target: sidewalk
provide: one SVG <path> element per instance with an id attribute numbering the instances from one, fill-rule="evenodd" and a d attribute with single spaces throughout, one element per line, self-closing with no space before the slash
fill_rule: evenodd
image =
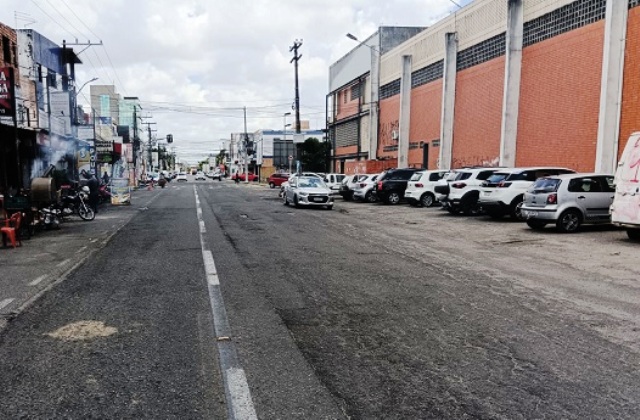
<path id="1" fill-rule="evenodd" d="M 22 247 L 14 248 L 0 248 L 0 331 L 6 327 L 7 322 L 25 309 L 40 296 L 59 282 L 64 280 L 67 275 L 77 267 L 87 261 L 96 252 L 106 246 L 112 236 L 125 226 L 138 213 L 145 210 L 152 201 L 162 190 L 157 188 L 151 191 L 140 189 L 132 192 L 132 204 L 128 206 L 113 206 L 107 203 L 101 206 L 95 220 L 88 222 L 83 221 L 76 215 L 67 218 L 60 226 L 60 230 L 38 231 L 31 239 L 22 241 Z"/>

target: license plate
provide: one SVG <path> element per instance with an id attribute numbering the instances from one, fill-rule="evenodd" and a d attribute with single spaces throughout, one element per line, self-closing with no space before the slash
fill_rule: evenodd
<path id="1" fill-rule="evenodd" d="M 322 202 L 324 201 L 323 198 L 319 197 L 314 197 L 313 200 L 315 202 Z"/>
<path id="2" fill-rule="evenodd" d="M 483 194 L 484 196 L 488 196 L 491 195 L 491 191 L 484 191 Z"/>
<path id="3" fill-rule="evenodd" d="M 534 211 L 524 211 L 526 217 L 529 218 L 536 217 L 538 214 L 538 212 Z"/>

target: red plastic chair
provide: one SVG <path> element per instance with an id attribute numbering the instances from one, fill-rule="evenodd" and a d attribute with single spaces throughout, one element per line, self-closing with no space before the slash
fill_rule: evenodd
<path id="1" fill-rule="evenodd" d="M 17 245 L 22 246 L 20 238 L 17 233 L 19 229 L 22 220 L 22 216 L 21 212 L 16 212 L 9 218 L 5 220 L 5 226 L 0 229 L 0 233 L 2 234 L 3 244 L 4 247 L 7 247 L 7 238 L 10 240 L 13 247 L 16 248 Z"/>

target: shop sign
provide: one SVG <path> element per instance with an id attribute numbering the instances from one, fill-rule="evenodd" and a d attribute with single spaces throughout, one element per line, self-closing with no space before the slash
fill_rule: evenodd
<path id="1" fill-rule="evenodd" d="M 9 67 L 0 67 L 0 117 L 11 117 L 15 116 L 14 84 L 14 77 L 13 68 Z"/>

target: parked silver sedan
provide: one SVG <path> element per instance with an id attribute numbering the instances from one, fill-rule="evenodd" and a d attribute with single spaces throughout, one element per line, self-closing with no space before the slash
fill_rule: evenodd
<path id="1" fill-rule="evenodd" d="M 283 196 L 283 204 L 286 205 L 292 204 L 297 207 L 323 207 L 329 210 L 333 208 L 333 199 L 331 191 L 322 179 L 314 176 L 293 176 L 289 179 L 288 184 L 285 188 Z"/>
<path id="2" fill-rule="evenodd" d="M 610 217 L 609 208 L 613 201 L 615 189 L 613 175 L 593 173 L 579 173 L 553 176 L 538 179 L 524 195 L 522 213 L 529 227 L 535 230 L 543 229 L 548 223 L 555 223 L 557 230 L 561 232 L 576 232 L 583 223 L 610 223 Z"/>

